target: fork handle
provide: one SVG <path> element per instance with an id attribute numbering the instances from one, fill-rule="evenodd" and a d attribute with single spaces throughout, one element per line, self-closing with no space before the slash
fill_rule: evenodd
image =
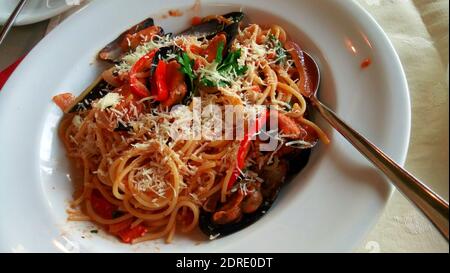
<path id="1" fill-rule="evenodd" d="M 396 163 L 388 156 L 363 136 L 349 126 L 342 120 L 331 110 L 326 106 L 320 102 L 317 98 L 313 97 L 311 101 L 320 114 L 331 125 L 371 162 L 377 167 L 390 179 L 397 189 L 421 210 L 448 241 L 449 239 L 449 206 L 448 202 L 434 192 L 428 187 Z"/>
<path id="2" fill-rule="evenodd" d="M 0 32 L 0 46 L 8 33 L 13 25 L 16 19 L 23 8 L 28 1 L 29 0 L 21 0 L 18 4 L 5 23 L 3 27 Z"/>

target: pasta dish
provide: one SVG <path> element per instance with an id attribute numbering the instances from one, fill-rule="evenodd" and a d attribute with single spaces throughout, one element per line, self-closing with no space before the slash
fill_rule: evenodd
<path id="1" fill-rule="evenodd" d="M 114 235 L 125 243 L 135 243 L 162 238 L 171 243 L 177 232 L 187 233 L 198 228 L 213 239 L 235 232 L 253 223 L 266 213 L 275 200 L 281 187 L 288 177 L 297 174 L 306 163 L 311 149 L 320 141 L 326 144 L 330 141 L 320 128 L 310 120 L 308 95 L 312 92 L 300 46 L 288 39 L 288 35 L 279 25 L 263 26 L 255 24 L 244 24 L 244 13 L 234 12 L 228 14 L 194 18 L 190 28 L 179 34 L 167 33 L 149 18 L 126 31 L 99 52 L 98 59 L 111 65 L 95 82 L 78 97 L 66 93 L 53 97 L 55 102 L 65 113 L 59 127 L 59 134 L 68 156 L 82 176 L 75 184 L 74 198 L 68 211 L 70 221 L 92 221 L 108 233 Z"/>

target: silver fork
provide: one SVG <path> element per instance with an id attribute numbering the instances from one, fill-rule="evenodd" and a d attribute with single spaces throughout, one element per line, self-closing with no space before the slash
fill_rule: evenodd
<path id="1" fill-rule="evenodd" d="M 0 46 L 12 27 L 18 16 L 27 2 L 29 1 L 27 0 L 20 0 L 20 1 L 8 19 L 2 29 L 0 33 Z"/>

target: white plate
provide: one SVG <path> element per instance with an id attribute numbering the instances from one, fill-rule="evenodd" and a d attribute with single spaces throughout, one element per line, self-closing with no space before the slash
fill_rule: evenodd
<path id="1" fill-rule="evenodd" d="M 26 4 L 16 20 L 15 25 L 25 25 L 34 23 L 46 20 L 57 15 L 66 11 L 79 2 L 76 0 L 29 0 L 27 4 Z M 19 2 L 19 0 L 2 0 L 0 3 L 0 25 L 4 24 L 8 18 Z"/>
<path id="2" fill-rule="evenodd" d="M 165 0 L 164 8 L 146 0 L 111 0 L 94 2 L 67 20 L 38 44 L 12 76 L 0 94 L 0 144 L 0 251 L 72 251 L 95 252 L 99 251 L 198 252 L 299 252 L 350 251 L 364 236 L 376 221 L 390 195 L 392 189 L 384 178 L 350 145 L 327 125 L 318 120 L 331 136 L 332 144 L 327 147 L 321 146 L 315 150 L 306 169 L 284 189 L 276 204 L 264 218 L 248 228 L 223 239 L 198 243 L 199 237 L 177 237 L 173 244 L 167 245 L 159 241 L 132 246 L 123 244 L 104 234 L 89 234 L 91 224 L 67 223 L 65 210 L 73 192 L 68 177 L 68 163 L 56 134 L 56 127 L 62 115 L 60 110 L 50 101 L 53 95 L 68 91 L 80 93 L 99 73 L 100 67 L 94 60 L 96 52 L 129 26 L 151 15 L 169 32 L 177 32 L 184 28 L 193 14 L 181 0 Z M 201 14 L 220 14 L 242 8 L 254 22 L 265 24 L 276 23 L 282 25 L 291 37 L 320 60 L 323 74 L 321 98 L 345 120 L 375 143 L 400 163 L 404 162 L 409 141 L 410 123 L 410 112 L 408 88 L 399 59 L 388 39 L 376 22 L 358 5 L 350 1 L 304 0 L 269 1 L 253 0 L 245 1 L 245 7 L 240 0 L 202 1 Z M 184 12 L 184 16 L 164 19 L 160 15 L 175 7 Z M 372 65 L 364 70 L 360 68 L 361 61 L 371 57 Z"/>

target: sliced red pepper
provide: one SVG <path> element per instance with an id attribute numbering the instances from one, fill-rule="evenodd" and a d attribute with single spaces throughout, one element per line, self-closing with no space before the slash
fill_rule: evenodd
<path id="1" fill-rule="evenodd" d="M 164 60 L 160 60 L 156 68 L 152 81 L 152 95 L 155 96 L 155 100 L 161 102 L 163 102 L 167 100 L 169 96 L 167 84 L 167 64 Z"/>
<path id="2" fill-rule="evenodd" d="M 118 235 L 124 243 L 132 243 L 133 240 L 140 237 L 144 236 L 147 232 L 148 231 L 147 228 L 142 225 L 137 225 L 137 226 L 133 228 L 129 228 L 122 230 L 118 232 Z"/>
<path id="3" fill-rule="evenodd" d="M 181 102 L 186 95 L 187 91 L 187 87 L 185 82 L 185 78 L 184 74 L 180 70 L 180 65 L 177 61 L 173 60 L 167 64 L 167 74 L 166 78 L 167 82 L 168 98 L 164 101 L 162 103 L 163 106 L 170 107 L 177 104 Z"/>
<path id="4" fill-rule="evenodd" d="M 266 123 L 267 122 L 268 110 L 263 112 L 256 120 L 255 126 L 250 127 L 248 132 L 244 136 L 243 140 L 241 141 L 240 146 L 238 150 L 236 162 L 236 167 L 233 172 L 228 183 L 228 191 L 232 188 L 236 182 L 240 174 L 240 170 L 244 169 L 245 164 L 245 160 L 247 156 L 251 141 L 254 135 L 259 132 Z"/>
<path id="5" fill-rule="evenodd" d="M 135 63 L 131 69 L 129 74 L 130 82 L 130 86 L 132 93 L 139 97 L 140 98 L 144 98 L 150 96 L 150 92 L 146 86 L 142 81 L 137 78 L 138 73 L 150 68 L 154 58 L 155 54 L 157 51 L 157 49 L 155 49 L 150 52 L 142 57 Z"/>
<path id="6" fill-rule="evenodd" d="M 108 201 L 106 199 L 98 190 L 93 190 L 92 195 L 91 193 L 90 199 L 92 207 L 95 212 L 96 213 L 103 218 L 108 219 L 112 219 L 113 217 L 113 212 L 117 210 L 117 206 L 116 206 L 112 204 Z"/>

